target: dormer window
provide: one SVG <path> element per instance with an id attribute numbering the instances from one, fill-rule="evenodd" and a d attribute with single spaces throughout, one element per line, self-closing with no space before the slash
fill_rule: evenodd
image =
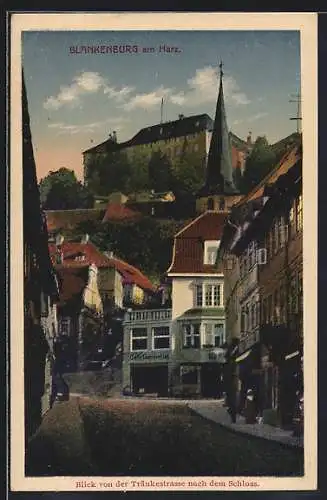
<path id="1" fill-rule="evenodd" d="M 85 255 L 81 254 L 80 254 L 75 257 L 75 261 L 81 262 L 85 261 Z"/>
<path id="2" fill-rule="evenodd" d="M 219 244 L 220 242 L 216 240 L 211 240 L 213 241 L 205 241 L 204 250 L 204 264 L 207 265 L 214 265 L 216 261 Z"/>

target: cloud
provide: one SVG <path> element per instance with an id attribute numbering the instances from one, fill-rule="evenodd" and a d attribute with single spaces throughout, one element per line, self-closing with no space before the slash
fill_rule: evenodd
<path id="1" fill-rule="evenodd" d="M 248 123 L 249 122 L 252 122 L 260 119 L 267 116 L 269 114 L 266 112 L 260 112 L 256 114 L 247 118 Z"/>
<path id="2" fill-rule="evenodd" d="M 123 105 L 125 110 L 130 111 L 136 109 L 153 109 L 161 103 L 162 98 L 169 95 L 172 91 L 171 89 L 160 86 L 160 87 L 151 92 L 147 93 L 136 94 L 135 96 L 131 97 L 131 99 Z"/>
<path id="3" fill-rule="evenodd" d="M 43 105 L 45 109 L 52 110 L 57 110 L 66 104 L 75 105 L 79 102 L 81 95 L 86 94 L 95 93 L 103 86 L 104 82 L 100 74 L 96 72 L 83 72 L 73 78 L 73 82 L 68 86 L 61 86 L 57 96 L 51 96 L 47 98 Z"/>
<path id="4" fill-rule="evenodd" d="M 219 81 L 216 67 L 211 66 L 207 66 L 196 70 L 194 75 L 186 81 L 186 90 L 180 90 L 172 88 L 161 86 L 147 93 L 141 93 L 130 97 L 123 105 L 124 109 L 130 111 L 136 109 L 144 109 L 151 110 L 160 104 L 162 98 L 165 97 L 167 101 L 179 106 L 192 107 L 216 101 L 217 97 Z M 241 91 L 235 79 L 231 76 L 225 76 L 224 81 L 224 92 L 226 100 L 238 106 L 250 103 L 250 101 L 244 92 Z"/>
<path id="5" fill-rule="evenodd" d="M 98 72 L 82 72 L 74 77 L 72 83 L 67 86 L 61 86 L 59 93 L 55 96 L 51 96 L 46 99 L 43 105 L 46 110 L 57 110 L 65 105 L 76 106 L 80 101 L 81 96 L 96 93 L 102 90 L 105 95 L 120 102 L 124 101 L 134 89 L 133 87 L 125 86 L 118 88 L 109 85 L 109 82 L 104 79 Z"/>
<path id="6" fill-rule="evenodd" d="M 107 84 L 104 88 L 104 94 L 108 95 L 108 97 L 117 100 L 117 102 L 121 102 L 125 100 L 134 90 L 134 87 L 124 86 L 117 90 L 117 89 L 108 85 Z"/>
<path id="7" fill-rule="evenodd" d="M 52 123 L 48 125 L 48 128 L 55 129 L 59 135 L 65 134 L 69 134 L 74 135 L 80 133 L 93 133 L 105 127 L 110 124 L 116 131 L 121 131 L 124 127 L 123 123 L 130 122 L 129 118 L 123 117 L 114 117 L 109 119 L 101 121 L 91 123 L 83 124 L 68 124 L 61 122 Z"/>

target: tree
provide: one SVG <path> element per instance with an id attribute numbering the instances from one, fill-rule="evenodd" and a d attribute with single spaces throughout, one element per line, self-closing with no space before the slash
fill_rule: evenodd
<path id="1" fill-rule="evenodd" d="M 203 186 L 205 177 L 205 157 L 200 153 L 189 152 L 185 151 L 177 160 L 174 165 L 172 177 L 172 189 L 176 195 L 177 198 L 188 196 L 194 196 L 201 187 Z"/>
<path id="2" fill-rule="evenodd" d="M 58 210 L 82 208 L 89 208 L 93 206 L 93 197 L 88 189 L 80 182 L 77 179 L 74 171 L 63 167 L 56 171 L 52 171 L 44 178 L 40 182 L 39 186 L 41 202 L 45 210 Z"/>
<path id="3" fill-rule="evenodd" d="M 116 151 L 105 154 L 99 154 L 94 158 L 88 181 L 88 185 L 93 192 L 98 195 L 103 195 L 105 196 L 112 192 L 119 191 L 125 193 L 128 191 L 129 180 L 132 172 L 131 165 L 125 151 Z"/>
<path id="4" fill-rule="evenodd" d="M 157 192 L 163 192 L 171 190 L 172 167 L 171 163 L 167 156 L 159 150 L 153 153 L 148 164 L 149 180 L 150 187 Z"/>
<path id="5" fill-rule="evenodd" d="M 149 165 L 148 155 L 137 149 L 129 160 L 131 165 L 130 174 L 127 184 L 127 194 L 132 193 L 149 190 L 151 188 L 150 184 L 149 171 L 148 165 Z"/>
<path id="6" fill-rule="evenodd" d="M 255 142 L 252 150 L 246 161 L 244 173 L 241 182 L 241 191 L 247 193 L 254 187 L 269 173 L 276 163 L 276 156 L 265 136 L 259 136 Z"/>

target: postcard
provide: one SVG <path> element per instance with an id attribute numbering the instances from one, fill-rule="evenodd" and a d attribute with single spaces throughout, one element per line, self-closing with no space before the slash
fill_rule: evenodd
<path id="1" fill-rule="evenodd" d="M 10 292 L 11 296 L 10 379 L 10 482 L 12 491 L 225 491 L 314 490 L 317 486 L 317 51 L 317 15 L 312 13 L 100 13 L 12 13 L 10 17 Z"/>

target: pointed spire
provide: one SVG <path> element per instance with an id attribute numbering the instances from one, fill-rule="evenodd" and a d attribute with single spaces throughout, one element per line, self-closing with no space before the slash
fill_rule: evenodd
<path id="1" fill-rule="evenodd" d="M 208 194 L 231 194 L 237 192 L 233 181 L 232 170 L 231 149 L 224 102 L 223 81 L 223 64 L 221 61 L 219 65 L 220 72 L 219 93 L 216 108 L 216 112 L 207 162 L 206 181 L 204 189 Z"/>

